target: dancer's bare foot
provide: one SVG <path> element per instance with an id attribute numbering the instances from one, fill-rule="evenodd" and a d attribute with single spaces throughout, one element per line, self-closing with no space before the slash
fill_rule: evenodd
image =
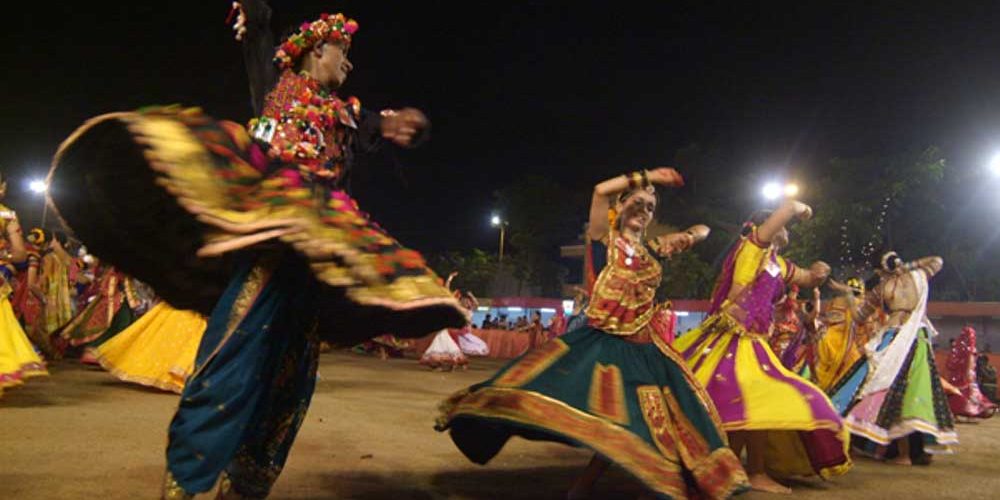
<path id="1" fill-rule="evenodd" d="M 907 455 L 905 456 L 900 456 L 893 459 L 887 460 L 887 463 L 895 465 L 912 466 L 913 464 L 909 456 Z"/>
<path id="2" fill-rule="evenodd" d="M 789 488 L 778 483 L 765 474 L 754 474 L 749 476 L 749 480 L 752 490 L 778 494 L 791 494 L 792 490 Z"/>

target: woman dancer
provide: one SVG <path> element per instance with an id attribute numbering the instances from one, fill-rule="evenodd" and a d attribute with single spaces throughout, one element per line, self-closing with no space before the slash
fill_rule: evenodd
<path id="1" fill-rule="evenodd" d="M 453 333 L 447 329 L 443 329 L 436 334 L 431 343 L 422 355 L 419 363 L 429 367 L 436 371 L 441 371 L 445 370 L 452 371 L 457 367 L 468 369 L 468 359 L 460 347 L 458 340 L 459 335 L 457 330 Z M 450 292 L 453 280 L 459 273 L 453 272 L 448 277 L 445 285 Z M 460 296 L 458 292 L 452 291 L 453 295 Z M 468 302 L 461 305 L 468 309 Z"/>
<path id="2" fill-rule="evenodd" d="M 822 315 L 826 328 L 825 334 L 819 339 L 815 376 L 815 383 L 826 392 L 830 392 L 833 387 L 862 357 L 858 342 L 857 327 L 854 321 L 865 292 L 863 280 L 853 276 L 844 285 L 832 279 L 827 282 L 837 295 L 829 302 L 827 311 Z"/>
<path id="3" fill-rule="evenodd" d="M 793 323 L 797 328 L 790 340 L 780 353 L 776 351 L 784 367 L 806 379 L 815 383 L 814 379 L 816 352 L 816 342 L 822 335 L 823 327 L 818 315 L 822 306 L 821 301 L 820 288 L 813 288 L 813 300 L 805 302 L 793 301 L 795 319 Z M 793 285 L 792 290 L 796 297 L 798 293 L 798 287 Z"/>
<path id="4" fill-rule="evenodd" d="M 774 353 L 781 359 L 793 342 L 801 333 L 805 326 L 801 316 L 801 304 L 799 300 L 799 286 L 792 284 L 785 296 L 775 305 L 773 331 L 770 336 L 769 345 Z M 786 368 L 792 369 L 786 364 Z"/>
<path id="5" fill-rule="evenodd" d="M 34 228 L 27 235 L 26 239 L 27 261 L 19 267 L 19 273 L 12 301 L 12 307 L 32 342 L 47 356 L 52 356 L 54 352 L 48 335 L 41 334 L 41 328 L 35 328 L 39 324 L 43 315 L 44 294 L 41 290 L 40 285 L 42 281 L 40 266 L 42 255 L 42 249 L 36 243 L 45 239 L 44 232 L 39 228 Z"/>
<path id="6" fill-rule="evenodd" d="M 949 394 L 948 399 L 951 410 L 957 416 L 980 419 L 993 417 L 997 410 L 997 406 L 983 395 L 976 380 L 976 360 L 978 352 L 976 346 L 976 331 L 970 326 L 966 326 L 957 340 L 952 347 L 947 364 L 948 374 L 948 382 L 957 389 L 958 394 Z"/>
<path id="7" fill-rule="evenodd" d="M 54 334 L 74 318 L 74 305 L 72 297 L 70 280 L 71 266 L 75 265 L 73 259 L 65 250 L 59 237 L 49 231 L 42 231 L 42 237 L 32 243 L 42 250 L 40 266 L 40 291 L 43 297 L 42 317 L 32 326 L 33 338 L 46 338 L 52 341 L 52 356 L 59 359 L 67 346 L 64 339 Z"/>
<path id="8" fill-rule="evenodd" d="M 195 312 L 174 309 L 164 302 L 160 302 L 130 326 L 94 349 L 94 357 L 102 367 L 121 380 L 181 394 L 188 377 L 193 373 L 196 353 L 207 325 L 205 317 Z"/>
<path id="9" fill-rule="evenodd" d="M 857 366 L 836 389 L 835 400 L 851 402 L 844 409 L 846 422 L 854 438 L 855 449 L 877 458 L 889 458 L 894 464 L 930 464 L 930 456 L 923 452 L 925 448 L 942 453 L 950 452 L 949 446 L 957 443 L 953 416 L 936 368 L 931 341 L 937 333 L 925 313 L 929 291 L 928 280 L 943 267 L 943 260 L 935 255 L 904 264 L 895 252 L 889 251 L 881 255 L 877 265 L 878 285 L 867 293 L 866 300 L 856 321 L 860 322 L 883 309 L 890 312 L 885 325 L 865 346 L 868 362 Z"/>
<path id="10" fill-rule="evenodd" d="M 19 223 L 15 212 L 4 205 L 0 205 L 0 234 L 4 235 L 0 243 L 0 395 L 5 388 L 22 384 L 25 378 L 48 375 L 44 364 L 32 345 L 17 319 L 15 315 L 9 299 L 13 292 L 12 282 L 16 264 L 24 263 L 27 256 L 26 250 Z M 6 192 L 6 181 L 0 175 L 0 200 Z"/>
<path id="11" fill-rule="evenodd" d="M 566 332 L 567 323 L 567 319 L 564 313 L 564 308 L 558 307 L 554 315 L 551 319 L 547 328 L 549 339 L 555 338 L 560 336 Z"/>
<path id="12" fill-rule="evenodd" d="M 448 329 L 443 329 L 435 335 L 432 341 L 419 360 L 420 364 L 430 367 L 435 371 L 453 371 L 457 366 L 467 370 L 468 365 L 468 359 L 464 354 L 453 336 Z"/>
<path id="13" fill-rule="evenodd" d="M 472 333 L 472 325 L 471 322 L 464 327 L 453 332 L 454 338 L 458 345 L 461 352 L 467 356 L 488 356 L 490 351 L 487 343 L 483 340 Z M 477 310 L 479 306 L 479 301 L 472 292 L 457 290 L 455 292 L 461 305 L 468 311 L 471 317 L 473 312 Z"/>
<path id="14" fill-rule="evenodd" d="M 726 444 L 712 403 L 680 359 L 648 326 L 654 310 L 654 295 L 661 278 L 661 266 L 652 254 L 668 252 L 662 240 L 645 241 L 644 234 L 658 202 L 652 185 L 679 186 L 684 182 L 675 169 L 661 168 L 608 179 L 595 187 L 588 230 L 593 241 L 607 241 L 607 264 L 599 274 L 587 312 L 590 324 L 546 342 L 510 363 L 490 379 L 452 396 L 443 405 L 436 429 L 451 431 L 451 439 L 472 462 L 484 464 L 493 458 L 513 435 L 586 447 L 597 453 L 571 491 L 571 497 L 585 497 L 592 483 L 610 461 L 620 465 L 658 497 L 686 498 L 691 495 L 723 499 L 746 486 L 746 477 L 738 460 Z"/>
<path id="15" fill-rule="evenodd" d="M 96 277 L 95 296 L 60 332 L 64 340 L 74 347 L 83 346 L 90 348 L 96 347 L 128 327 L 135 319 L 132 304 L 138 305 L 133 293 L 128 293 L 126 283 L 128 278 L 113 267 L 105 266 L 102 273 Z M 85 347 L 84 361 L 94 363 L 93 354 L 87 354 Z"/>
<path id="16" fill-rule="evenodd" d="M 311 400 L 317 371 L 319 335 L 349 345 L 388 331 L 407 338 L 466 324 L 466 312 L 438 281 L 419 253 L 405 248 L 367 217 L 343 188 L 354 159 L 384 140 L 409 147 L 427 131 L 428 120 L 415 108 L 367 113 L 356 99 L 341 100 L 335 93 L 353 67 L 346 55 L 359 25 L 341 14 L 324 15 L 287 37 L 273 57 L 280 72 L 249 132 L 235 123 L 215 121 L 197 109 L 159 108 L 101 116 L 86 123 L 61 146 L 49 176 L 49 197 L 61 216 L 93 253 L 151 286 L 175 308 L 195 310 L 209 316 L 194 370 L 184 390 L 169 432 L 164 497 L 185 498 L 211 489 L 223 474 L 220 496 L 266 497 L 282 469 Z M 259 44 L 267 22 L 247 22 L 246 43 Z M 129 215 L 137 211 L 162 215 L 154 221 Z M 87 191 L 72 190 L 86 177 Z M 92 217 L 96 210 L 108 217 Z"/>
<path id="17" fill-rule="evenodd" d="M 704 384 L 719 410 L 733 449 L 740 455 L 745 445 L 748 454 L 747 467 L 753 489 L 787 494 L 791 490 L 774 481 L 771 476 L 800 476 L 818 474 L 825 478 L 846 472 L 851 464 L 848 455 L 848 434 L 840 417 L 821 390 L 784 367 L 768 345 L 767 333 L 771 327 L 775 302 L 781 298 L 787 283 L 807 287 L 819 286 L 829 274 L 829 266 L 818 261 L 808 269 L 799 268 L 778 255 L 778 250 L 788 243 L 787 224 L 794 219 L 807 220 L 812 214 L 809 206 L 789 199 L 772 213 L 756 213 L 744 227 L 742 235 L 728 255 L 716 284 L 709 316 L 700 326 L 678 338 L 673 344 L 686 360 L 700 383 Z"/>

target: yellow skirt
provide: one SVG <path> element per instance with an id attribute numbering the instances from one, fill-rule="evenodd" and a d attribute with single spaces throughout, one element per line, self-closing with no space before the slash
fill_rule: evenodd
<path id="1" fill-rule="evenodd" d="M 204 317 L 195 312 L 175 309 L 162 301 L 126 329 L 97 348 L 94 353 L 100 365 L 121 380 L 181 394 L 188 376 L 192 373 L 198 348 L 207 324 Z"/>
<path id="2" fill-rule="evenodd" d="M 784 476 L 809 475 L 813 473 L 826 477 L 842 474 L 851 467 L 847 452 L 849 434 L 840 417 L 827 396 L 816 386 L 785 368 L 769 347 L 766 336 L 746 330 L 742 324 L 727 314 L 721 313 L 710 317 L 698 327 L 676 339 L 673 345 L 684 357 L 697 380 L 704 386 L 716 405 L 725 431 L 768 431 L 767 468 L 774 474 Z"/>
<path id="3" fill-rule="evenodd" d="M 41 358 L 37 353 L 16 318 L 9 299 L 4 295 L 0 300 L 0 389 L 22 384 L 24 379 L 36 376 L 49 375 Z"/>
<path id="4" fill-rule="evenodd" d="M 854 343 L 850 330 L 850 322 L 847 321 L 830 326 L 818 345 L 816 368 L 816 383 L 822 390 L 829 392 L 833 387 L 851 368 L 861 357 L 861 353 Z"/>

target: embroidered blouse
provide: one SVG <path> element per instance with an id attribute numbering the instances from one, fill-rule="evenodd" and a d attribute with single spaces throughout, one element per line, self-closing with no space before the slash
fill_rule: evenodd
<path id="1" fill-rule="evenodd" d="M 626 336 L 635 334 L 647 327 L 656 312 L 655 301 L 655 292 L 662 278 L 662 267 L 644 243 L 633 241 L 613 230 L 609 235 L 609 243 L 607 251 L 607 263 L 600 272 L 593 289 L 590 303 L 586 311 L 590 326 L 594 327 L 611 334 Z"/>

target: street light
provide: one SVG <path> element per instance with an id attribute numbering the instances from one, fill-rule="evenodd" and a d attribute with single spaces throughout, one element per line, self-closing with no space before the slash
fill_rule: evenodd
<path id="1" fill-rule="evenodd" d="M 43 201 L 43 210 L 41 227 L 45 227 L 47 216 L 47 202 L 44 196 L 48 189 L 48 184 L 42 179 L 34 179 L 29 182 L 28 189 L 36 195 L 42 195 Z"/>
<path id="2" fill-rule="evenodd" d="M 506 221 L 502 220 L 499 215 L 494 214 L 491 218 L 491 224 L 495 227 L 499 227 L 500 231 L 499 250 L 499 262 L 502 262 L 504 254 L 505 232 L 508 225 Z"/>
<path id="3" fill-rule="evenodd" d="M 1000 177 L 1000 153 L 995 154 L 990 161 L 989 168 L 991 172 L 992 172 L 994 176 Z"/>
<path id="4" fill-rule="evenodd" d="M 776 200 L 781 197 L 793 198 L 799 194 L 800 190 L 799 186 L 794 183 L 782 183 L 771 181 L 764 184 L 761 191 L 764 198 L 769 201 Z"/>
<path id="5" fill-rule="evenodd" d="M 764 185 L 762 189 L 762 193 L 765 199 L 770 200 L 774 200 L 780 197 L 782 193 L 782 188 L 778 183 L 774 182 L 769 182 Z"/>

